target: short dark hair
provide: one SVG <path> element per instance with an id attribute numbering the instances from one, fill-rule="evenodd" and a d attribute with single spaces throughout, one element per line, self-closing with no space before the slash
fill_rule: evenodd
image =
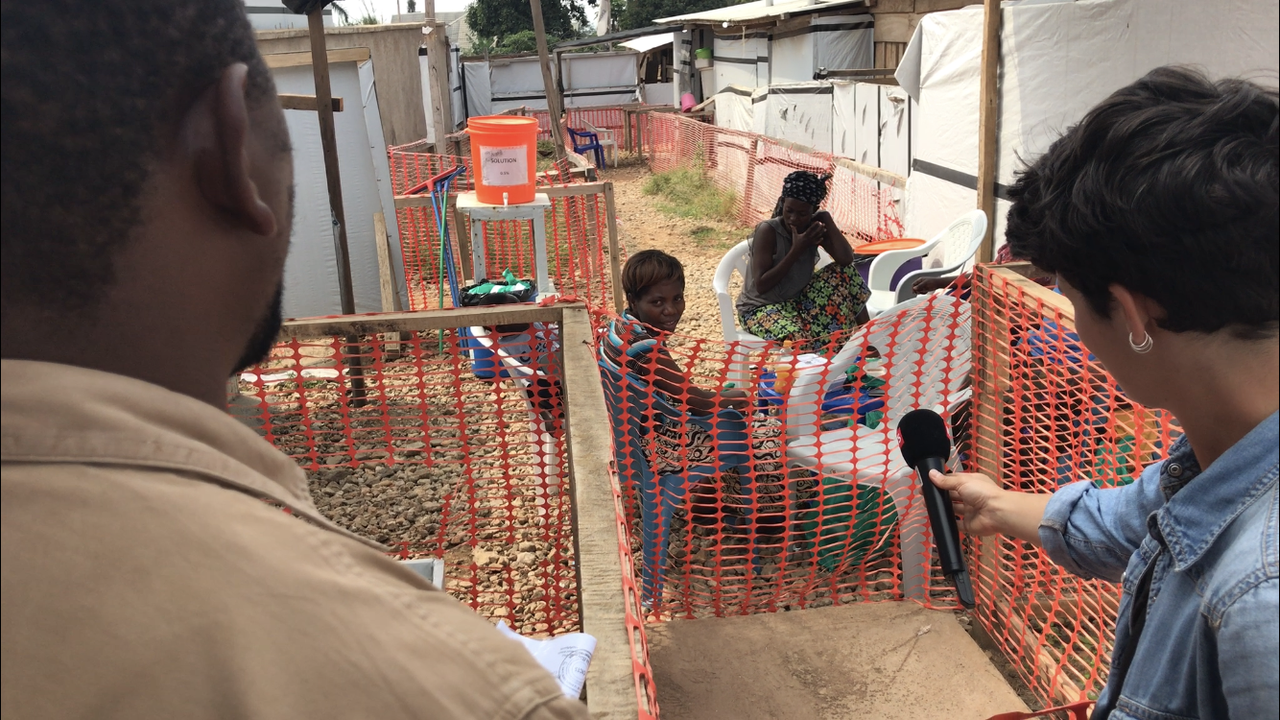
<path id="1" fill-rule="evenodd" d="M 1008 195 L 1011 201 L 1006 234 L 1013 254 L 1061 276 L 1080 292 L 1098 315 L 1110 318 L 1113 283 L 1153 299 L 1167 312 L 1159 326 L 1171 331 L 1212 333 L 1227 328 L 1240 339 L 1256 339 L 1275 335 L 1280 314 L 1280 257 L 1277 236 L 1280 208 L 1278 173 L 1280 100 L 1276 91 L 1242 79 L 1211 81 L 1199 72 L 1179 67 L 1161 67 L 1109 96 L 1062 136 L 1017 178 Z"/>
<path id="2" fill-rule="evenodd" d="M 182 117 L 230 63 L 243 62 L 249 66 L 248 93 L 252 102 L 274 95 L 274 84 L 258 49 L 241 0 L 40 0 L 36 2 L 4 2 L 1 21 L 3 126 L 1 148 L 3 304 L 77 311 L 94 306 L 114 279 L 114 256 L 140 221 L 140 200 L 155 159 L 171 140 Z"/>
<path id="3" fill-rule="evenodd" d="M 685 281 L 683 264 L 676 258 L 660 250 L 650 249 L 641 251 L 629 257 L 622 270 L 622 282 L 624 291 L 628 298 L 641 299 L 649 288 L 660 283 L 675 280 L 683 285 Z"/>

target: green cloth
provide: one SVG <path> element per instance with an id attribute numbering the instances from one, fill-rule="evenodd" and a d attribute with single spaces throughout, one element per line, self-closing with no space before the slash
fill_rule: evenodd
<path id="1" fill-rule="evenodd" d="M 530 285 L 525 281 L 518 281 L 510 270 L 508 269 L 503 272 L 504 278 L 507 284 L 501 285 L 491 282 L 484 282 L 466 291 L 470 295 L 483 295 L 505 293 L 519 293 L 530 289 Z"/>
<path id="2" fill-rule="evenodd" d="M 858 485 L 855 492 L 852 485 L 846 480 L 824 476 L 822 480 L 823 498 L 820 507 L 804 509 L 797 513 L 797 528 L 800 533 L 799 547 L 811 548 L 816 544 L 817 563 L 825 570 L 832 573 L 842 572 L 866 562 L 888 546 L 888 537 L 898 522 L 897 508 L 892 497 L 876 486 Z"/>

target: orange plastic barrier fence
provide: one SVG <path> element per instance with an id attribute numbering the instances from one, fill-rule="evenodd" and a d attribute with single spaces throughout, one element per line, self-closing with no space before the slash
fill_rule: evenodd
<path id="1" fill-rule="evenodd" d="M 673 113 L 648 113 L 643 116 L 647 125 L 644 135 L 651 171 L 661 172 L 690 167 L 698 169 L 719 189 L 733 194 L 739 220 L 745 225 L 753 225 L 771 216 L 785 175 L 797 169 L 832 175 L 826 207 L 842 230 L 856 243 L 902 237 L 903 226 L 891 188 L 836 161 L 831 154 L 796 151 L 767 136 L 721 128 Z"/>
<path id="2" fill-rule="evenodd" d="M 974 410 L 968 437 L 968 467 L 992 476 L 1004 485 L 1031 492 L 1051 492 L 1067 482 L 1093 482 L 1108 488 L 1133 481 L 1145 466 L 1157 460 L 1181 432 L 1166 414 L 1133 404 L 1075 336 L 1072 307 L 1065 298 L 1007 268 L 989 266 L 978 269 L 974 285 Z M 1001 537 L 968 541 L 970 568 L 977 598 L 977 618 L 1015 666 L 1028 688 L 1048 705 L 1096 698 L 1106 679 L 1120 594 L 1118 585 L 1074 577 L 1053 564 L 1041 550 L 1019 541 Z"/>
<path id="3" fill-rule="evenodd" d="M 959 423 L 968 400 L 970 317 L 969 304 L 941 294 L 902 312 L 881 316 L 841 341 L 824 344 L 808 354 L 770 344 L 749 346 L 675 335 L 661 336 L 626 320 L 602 314 L 597 324 L 597 351 L 614 433 L 615 457 L 625 492 L 643 599 L 653 618 L 717 616 L 908 598 L 934 608 L 956 608 L 953 591 L 940 574 L 918 481 L 898 453 L 897 420 L 915 407 L 931 407 Z"/>
<path id="4" fill-rule="evenodd" d="M 312 497 L 323 514 L 354 532 L 389 546 L 398 558 L 443 557 L 447 592 L 493 622 L 505 621 L 522 634 L 536 638 L 582 630 L 565 435 L 566 419 L 559 327 L 555 322 L 503 326 L 295 338 L 276 344 L 268 360 L 240 374 L 229 410 L 306 469 Z M 631 602 L 625 615 L 641 719 L 658 717 L 642 614 L 638 602 Z M 632 599 L 638 597 L 626 537 L 627 527 L 618 514 L 619 553 L 623 563 L 623 587 Z M 617 512 L 622 513 L 621 494 L 614 492 Z"/>
<path id="5" fill-rule="evenodd" d="M 618 146 L 621 150 L 627 133 L 627 126 L 630 121 L 631 138 L 638 138 L 638 126 L 643 121 L 640 112 L 648 108 L 665 108 L 669 106 L 634 106 L 629 108 L 613 107 L 590 107 L 565 109 L 568 126 L 581 131 L 589 124 L 597 129 L 613 131 Z M 549 112 L 545 110 L 536 110 L 529 113 L 539 121 L 539 140 L 551 140 L 551 125 Z"/>
<path id="6" fill-rule="evenodd" d="M 445 558 L 448 591 L 492 620 L 505 619 L 523 633 L 560 633 L 579 628 L 569 499 L 563 486 L 566 473 L 562 418 L 551 412 L 545 421 L 520 390 L 496 375 L 484 380 L 474 374 L 454 331 L 445 333 L 443 352 L 437 331 L 423 331 L 395 336 L 321 337 L 278 344 L 267 361 L 241 375 L 232 411 L 307 470 L 313 499 L 327 516 L 350 530 L 398 549 L 407 557 L 434 556 Z M 527 366 L 555 377 L 559 366 L 555 355 L 533 344 Z"/>
<path id="7" fill-rule="evenodd" d="M 584 193 L 553 195 L 545 224 L 549 274 L 560 294 L 585 300 L 592 308 L 612 303 L 613 284 L 609 256 L 609 220 L 603 184 L 584 186 Z M 440 308 L 439 269 L 441 245 L 435 212 L 428 201 L 420 206 L 400 207 L 397 212 L 410 310 Z M 531 225 L 521 222 L 485 222 L 480 224 L 485 238 L 487 267 L 473 274 L 478 277 L 501 277 L 504 270 L 510 270 L 519 278 L 535 278 L 534 243 Z M 443 171 L 460 165 L 468 168 L 449 195 L 472 190 L 471 159 L 421 152 L 421 145 L 392 147 L 389 153 L 394 194 L 401 196 Z M 445 211 L 451 241 L 445 251 L 453 254 L 454 267 L 463 268 L 469 261 L 470 233 L 465 220 L 449 209 Z M 540 175 L 539 188 L 564 187 L 575 184 L 567 170 Z M 446 289 L 444 307 L 452 306 Z"/>

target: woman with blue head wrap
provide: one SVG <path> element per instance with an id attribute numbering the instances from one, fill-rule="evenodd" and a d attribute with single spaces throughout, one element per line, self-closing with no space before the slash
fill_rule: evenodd
<path id="1" fill-rule="evenodd" d="M 854 252 L 828 211 L 818 209 L 828 193 L 829 176 L 820 176 L 807 171 L 794 171 L 786 177 L 772 218 L 758 224 L 751 241 L 748 268 L 736 307 L 741 324 L 748 332 L 768 340 L 799 342 L 804 348 L 820 345 L 833 334 L 850 331 L 868 320 L 865 304 L 870 292 L 853 264 Z M 824 249 L 834 262 L 815 271 L 820 248 Z"/>

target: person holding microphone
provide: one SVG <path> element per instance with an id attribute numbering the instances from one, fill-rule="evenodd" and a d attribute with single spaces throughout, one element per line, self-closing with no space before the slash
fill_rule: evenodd
<path id="1" fill-rule="evenodd" d="M 1074 306 L 1078 336 L 1133 401 L 1170 412 L 1184 431 L 1163 460 L 1146 468 L 1132 484 L 1104 489 L 1087 482 L 1070 483 L 1051 495 L 1007 491 L 981 473 L 930 474 L 935 484 L 950 494 L 963 533 L 978 535 L 1004 534 L 1041 546 L 1055 562 L 1076 575 L 1123 583 L 1108 683 L 1099 697 L 1093 718 L 1275 718 L 1280 704 L 1277 561 L 1277 498 L 1280 287 L 1278 169 L 1280 109 L 1276 90 L 1235 78 L 1214 82 L 1191 70 L 1165 66 L 1112 94 L 1063 135 L 1017 179 L 1010 191 L 1007 237 L 1012 253 L 1057 276 L 1059 287 Z"/>

